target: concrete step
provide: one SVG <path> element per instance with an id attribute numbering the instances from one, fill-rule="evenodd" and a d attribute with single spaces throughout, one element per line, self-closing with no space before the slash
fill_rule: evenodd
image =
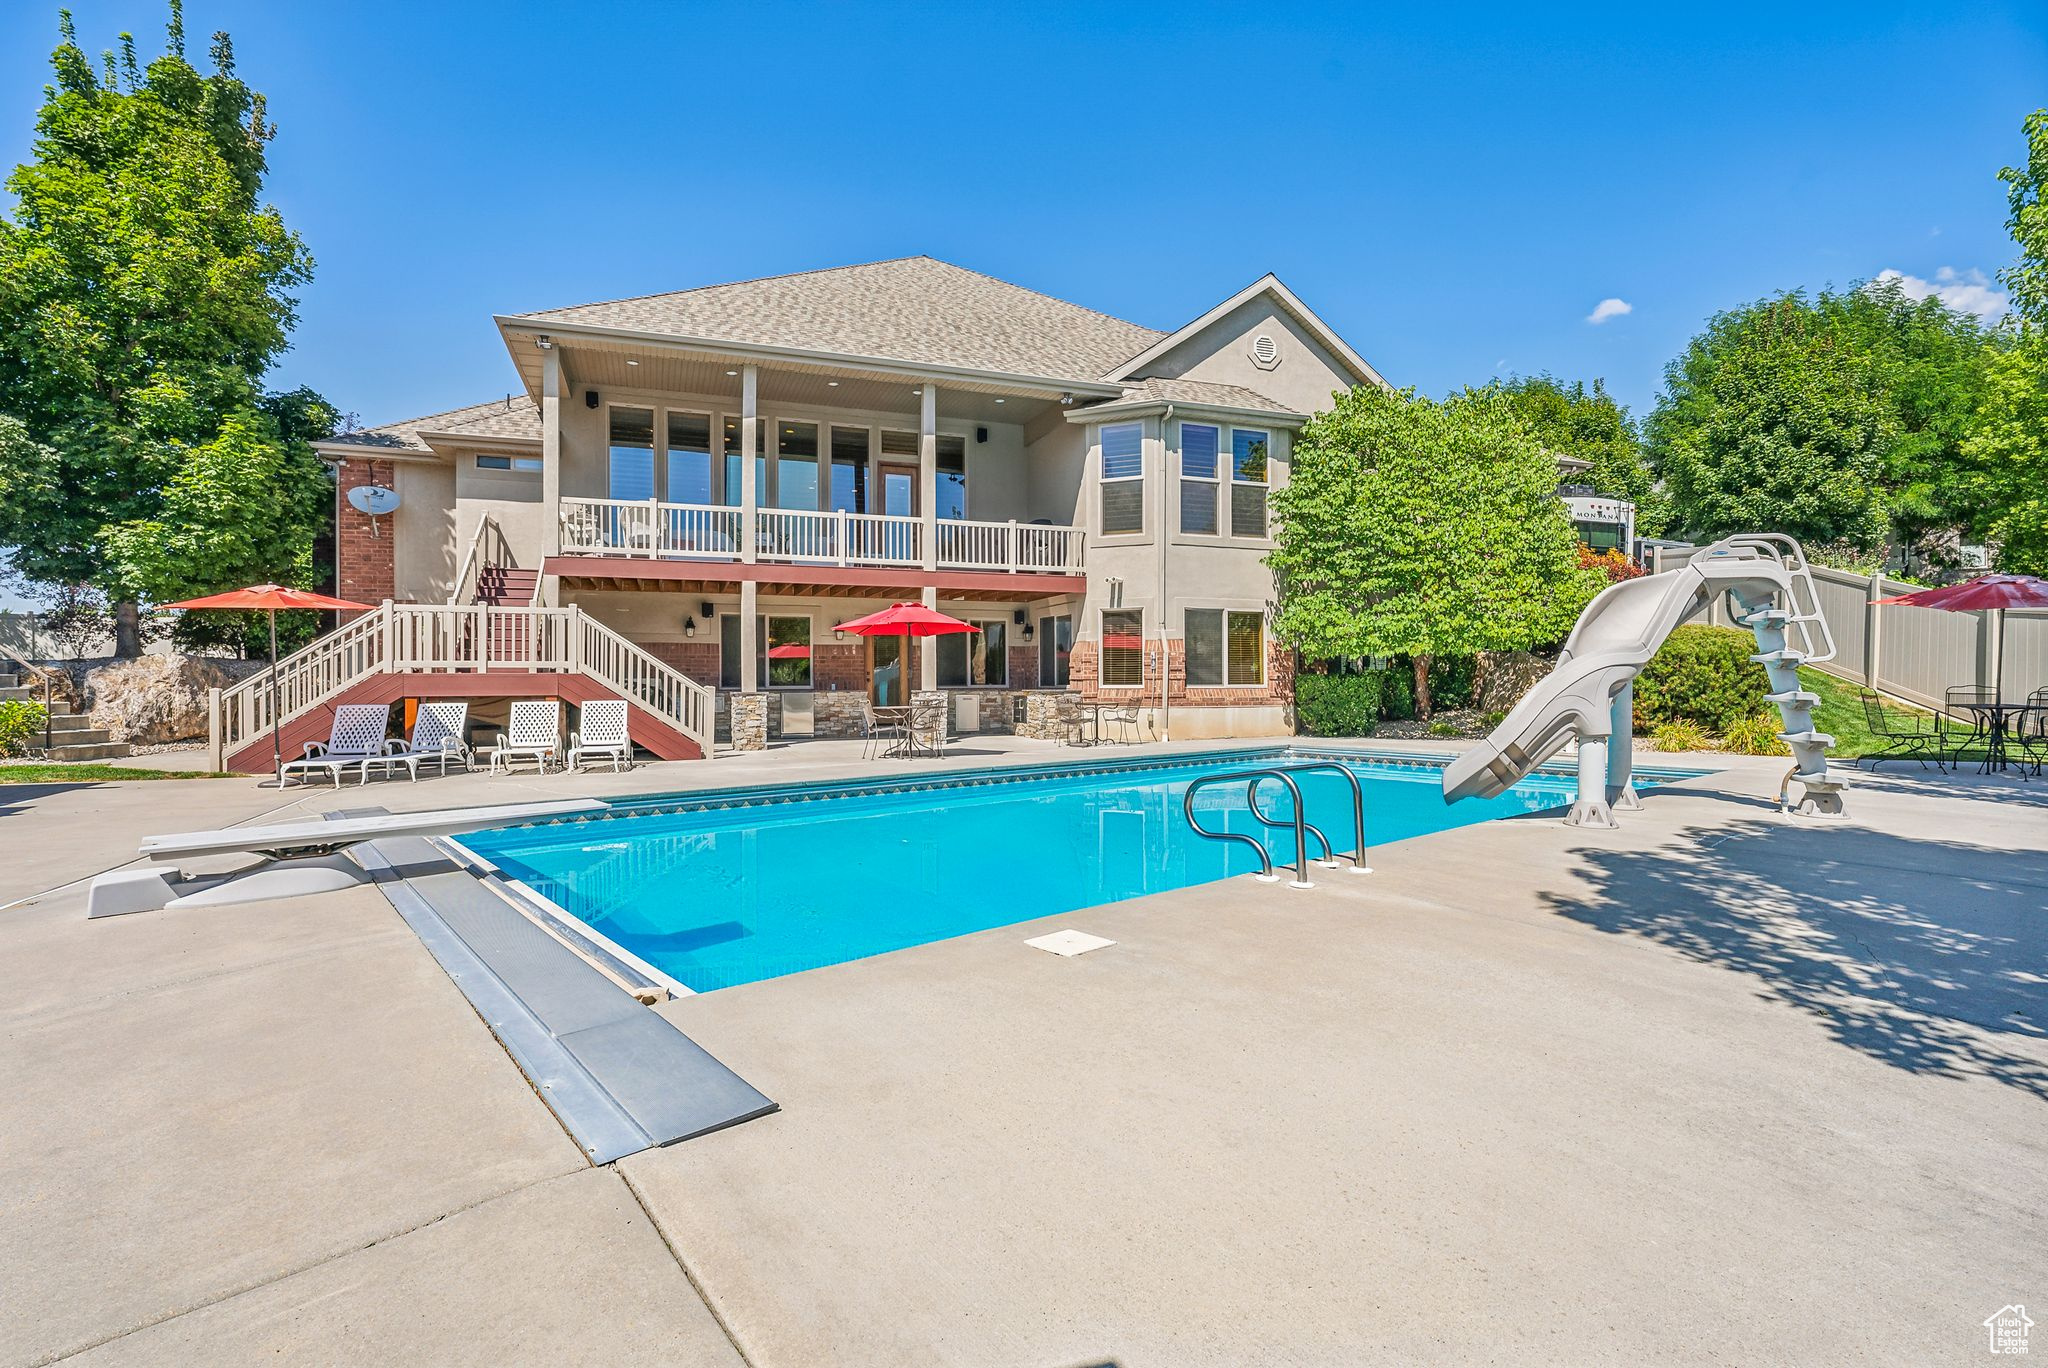
<path id="1" fill-rule="evenodd" d="M 47 753 L 47 758 L 54 761 L 90 761 L 121 758 L 131 755 L 132 751 L 129 743 L 103 742 L 87 744 L 65 744 L 52 747 Z"/>
<path id="2" fill-rule="evenodd" d="M 53 747 L 105 745 L 111 742 L 111 734 L 107 729 L 89 727 L 65 728 L 52 725 L 50 735 Z"/>
<path id="3" fill-rule="evenodd" d="M 56 733 L 68 733 L 94 729 L 89 715 L 74 714 L 67 711 L 60 711 L 53 707 L 49 717 L 50 729 Z"/>
<path id="4" fill-rule="evenodd" d="M 0 702 L 15 701 L 39 701 L 37 691 L 27 687 L 18 685 L 0 686 Z"/>
<path id="5" fill-rule="evenodd" d="M 11 673 L 0 673 L 0 688 L 12 688 L 18 685 L 18 675 Z"/>

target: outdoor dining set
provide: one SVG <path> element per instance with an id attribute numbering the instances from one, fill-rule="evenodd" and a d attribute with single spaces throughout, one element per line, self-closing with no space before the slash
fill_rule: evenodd
<path id="1" fill-rule="evenodd" d="M 2048 687 L 2037 688 L 2024 700 L 2001 699 L 1995 686 L 1955 685 L 1945 690 L 1942 711 L 1931 714 L 1904 713 L 1888 708 L 1874 691 L 1863 690 L 1860 697 L 1867 727 L 1874 738 L 1885 743 L 1885 749 L 1865 757 L 1873 768 L 1886 759 L 1933 760 L 1939 769 L 1960 768 L 1965 756 L 1980 757 L 1978 769 L 1982 773 L 2005 772 L 2040 776 L 2048 757 Z"/>

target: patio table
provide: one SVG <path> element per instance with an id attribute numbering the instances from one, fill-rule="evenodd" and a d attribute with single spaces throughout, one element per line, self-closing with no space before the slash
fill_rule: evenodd
<path id="1" fill-rule="evenodd" d="M 881 752 L 881 758 L 908 758 L 915 754 L 910 726 L 911 708 L 907 705 L 887 705 L 874 708 L 875 727 L 879 731 L 894 729 L 895 735 L 889 746 Z"/>
<path id="2" fill-rule="evenodd" d="M 2015 726 L 2023 727 L 2026 714 L 2040 709 L 2041 705 L 2023 702 L 1986 701 L 1982 702 L 1959 702 L 1952 705 L 1968 711 L 1978 722 L 1986 737 L 1986 759 L 1979 769 L 1980 773 L 2003 772 L 2009 768 L 2008 738 Z"/>

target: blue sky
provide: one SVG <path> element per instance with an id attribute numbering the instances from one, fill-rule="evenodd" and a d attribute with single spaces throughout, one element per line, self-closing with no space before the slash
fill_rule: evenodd
<path id="1" fill-rule="evenodd" d="M 1653 403 L 1663 365 L 1712 312 L 1784 287 L 1843 284 L 1888 270 L 1970 291 L 2010 256 L 1997 168 L 2021 157 L 2020 119 L 2048 99 L 2048 9 L 2036 6 L 1628 7 L 1601 13 L 1529 4 L 1430 15 L 1430 7 L 936 6 L 393 4 L 304 5 L 187 0 L 194 54 L 214 28 L 233 32 L 241 73 L 267 93 L 278 125 L 269 191 L 319 261 L 278 385 L 310 384 L 371 423 L 500 395 L 515 382 L 489 315 L 923 252 L 1156 327 L 1176 327 L 1270 268 L 1395 382 L 1436 394 L 1504 372 L 1600 378 L 1640 415 Z M 57 4 L 16 0 L 0 9 L 0 161 L 27 156 Z M 83 45 L 95 52 L 127 28 L 150 56 L 162 45 L 161 0 L 71 0 Z"/>

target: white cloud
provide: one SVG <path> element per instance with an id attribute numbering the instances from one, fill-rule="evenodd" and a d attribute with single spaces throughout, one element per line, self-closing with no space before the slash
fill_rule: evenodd
<path id="1" fill-rule="evenodd" d="M 1945 266 L 1937 270 L 1932 281 L 1891 269 L 1882 270 L 1872 283 L 1881 284 L 1896 281 L 1907 298 L 1918 301 L 1931 297 L 1939 299 L 1946 307 L 1990 321 L 2003 314 L 2009 306 L 2008 296 L 1993 286 L 1989 277 L 1981 270 L 1973 268 L 1962 272 Z"/>
<path id="2" fill-rule="evenodd" d="M 1612 297 L 1601 299 L 1585 321 L 1596 326 L 1602 324 L 1613 318 L 1631 314 L 1634 307 L 1623 299 Z"/>

